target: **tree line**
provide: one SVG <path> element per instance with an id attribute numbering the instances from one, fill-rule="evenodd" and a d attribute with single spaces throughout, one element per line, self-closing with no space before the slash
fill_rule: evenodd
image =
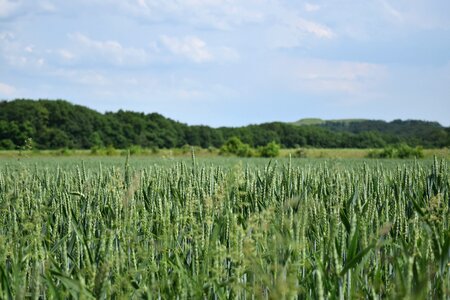
<path id="1" fill-rule="evenodd" d="M 0 101 L 0 149 L 15 149 L 23 147 L 31 141 L 34 148 L 41 149 L 56 149 L 61 148 L 84 149 L 111 146 L 122 149 L 135 145 L 147 148 L 174 148 L 188 145 L 206 148 L 212 147 L 219 148 L 225 145 L 230 139 L 235 137 L 252 147 L 262 147 L 274 142 L 286 148 L 307 147 L 338 148 L 379 148 L 402 143 L 411 146 L 422 146 L 426 148 L 450 146 L 450 127 L 444 127 L 434 122 L 396 120 L 392 122 L 376 121 L 366 121 L 347 123 L 326 122 L 320 125 L 298 125 L 280 122 L 275 122 L 239 127 L 225 127 L 215 128 L 201 125 L 191 126 L 165 117 L 157 113 L 148 114 L 121 110 L 114 112 L 101 113 L 83 106 L 75 105 L 63 100 L 38 100 L 19 99 L 12 101 Z"/>

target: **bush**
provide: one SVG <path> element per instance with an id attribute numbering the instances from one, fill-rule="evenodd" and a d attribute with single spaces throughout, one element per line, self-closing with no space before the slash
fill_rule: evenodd
<path id="1" fill-rule="evenodd" d="M 182 154 L 186 154 L 191 152 L 191 146 L 187 144 L 183 145 L 180 149 Z"/>
<path id="2" fill-rule="evenodd" d="M 96 155 L 100 153 L 101 149 L 101 147 L 99 146 L 93 146 L 92 148 L 91 146 L 90 152 L 92 155 Z"/>
<path id="3" fill-rule="evenodd" d="M 307 153 L 305 149 L 303 148 L 299 148 L 297 149 L 296 149 L 294 153 L 293 152 L 292 157 L 299 158 L 305 158 L 307 157 Z"/>
<path id="4" fill-rule="evenodd" d="M 254 154 L 253 150 L 250 146 L 250 145 L 244 143 L 237 137 L 232 137 L 226 141 L 224 145 L 220 148 L 220 152 L 219 154 L 223 155 L 232 154 L 236 155 L 240 157 L 249 157 L 254 156 Z"/>
<path id="5" fill-rule="evenodd" d="M 113 147 L 115 146 L 109 145 L 110 146 L 106 147 L 105 152 L 106 155 L 111 156 L 118 155 L 118 151 Z"/>
<path id="6" fill-rule="evenodd" d="M 71 154 L 71 150 L 69 148 L 65 147 L 66 148 L 62 148 L 56 151 L 56 155 L 61 156 L 69 156 Z"/>
<path id="7" fill-rule="evenodd" d="M 131 145 L 133 146 L 129 147 L 128 152 L 129 150 L 130 155 L 136 155 L 143 154 L 144 151 L 143 150 L 141 146 L 137 145 Z"/>
<path id="8" fill-rule="evenodd" d="M 280 145 L 273 141 L 269 143 L 266 146 L 262 147 L 259 148 L 259 153 L 261 157 L 276 157 L 279 155 L 280 149 Z"/>
<path id="9" fill-rule="evenodd" d="M 152 154 L 158 154 L 160 151 L 158 147 L 156 146 L 154 146 L 150 148 L 151 155 Z"/>
<path id="10" fill-rule="evenodd" d="M 207 149 L 209 153 L 213 153 L 216 152 L 217 149 L 215 147 L 211 146 L 209 147 L 207 148 L 209 149 Z"/>
<path id="11" fill-rule="evenodd" d="M 367 157 L 370 158 L 398 158 L 402 159 L 413 158 L 424 158 L 423 149 L 420 147 L 414 147 L 416 148 L 411 147 L 406 144 L 399 144 L 394 147 L 390 146 L 385 148 L 382 150 L 374 150 L 370 151 Z"/>
<path id="12" fill-rule="evenodd" d="M 413 148 L 405 144 L 401 144 L 397 149 L 397 157 L 400 158 L 411 158 L 413 157 L 418 158 L 422 158 L 424 157 L 423 150 L 421 147 L 417 147 Z"/>
<path id="13" fill-rule="evenodd" d="M 12 150 L 16 148 L 16 146 L 12 140 L 8 139 L 5 139 L 0 141 L 0 149 L 8 150 Z"/>
<path id="14" fill-rule="evenodd" d="M 372 150 L 368 153 L 367 157 L 370 158 L 395 158 L 395 152 L 394 148 L 390 146 L 391 147 L 387 147 L 381 150 Z"/>

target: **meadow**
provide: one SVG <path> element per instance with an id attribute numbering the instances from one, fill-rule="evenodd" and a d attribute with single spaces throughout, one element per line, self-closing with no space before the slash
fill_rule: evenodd
<path id="1" fill-rule="evenodd" d="M 248 159 L 195 157 L 187 158 L 133 156 L 93 157 L 87 155 L 63 157 L 4 157 L 0 159 L 0 299 L 320 299 L 448 299 L 450 295 L 450 232 L 449 195 L 450 179 L 447 159 L 414 160 L 261 158 Z"/>

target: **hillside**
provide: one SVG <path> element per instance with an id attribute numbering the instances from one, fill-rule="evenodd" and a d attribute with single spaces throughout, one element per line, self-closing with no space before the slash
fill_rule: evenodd
<path id="1" fill-rule="evenodd" d="M 136 144 L 143 147 L 166 148 L 181 147 L 185 145 L 200 146 L 204 148 L 213 147 L 219 148 L 231 137 L 236 136 L 252 147 L 258 147 L 274 141 L 287 148 L 304 147 L 339 148 L 377 148 L 392 144 L 405 143 L 411 146 L 421 146 L 430 148 L 450 146 L 450 128 L 443 127 L 437 123 L 411 120 L 405 121 L 398 120 L 391 122 L 364 120 L 340 120 L 319 122 L 310 120 L 308 125 L 301 126 L 287 123 L 275 122 L 233 128 L 229 127 L 213 128 L 206 126 L 192 126 L 169 119 L 157 113 L 147 114 L 129 111 L 108 112 L 103 114 L 91 109 L 62 100 L 37 100 L 20 99 L 0 102 L 0 149 L 18 149 L 32 141 L 32 146 L 39 149 L 48 149 L 65 148 L 86 149 L 111 145 L 117 148 L 126 148 Z"/>
<path id="2" fill-rule="evenodd" d="M 387 138 L 387 143 L 393 143 L 392 137 L 407 141 L 412 144 L 429 144 L 433 139 L 438 140 L 445 140 L 448 136 L 449 128 L 442 127 L 438 122 L 434 122 L 415 120 L 396 120 L 389 122 L 378 120 L 356 119 L 327 120 L 315 119 L 303 119 L 292 124 L 299 126 L 313 125 L 330 130 L 334 132 L 345 132 L 354 134 L 358 134 L 368 132 L 376 132 L 382 134 Z"/>
<path id="3" fill-rule="evenodd" d="M 329 120 L 325 120 L 318 118 L 304 118 L 292 123 L 294 125 L 323 125 L 329 123 L 342 123 L 344 124 L 361 122 L 368 121 L 367 119 L 341 119 Z"/>

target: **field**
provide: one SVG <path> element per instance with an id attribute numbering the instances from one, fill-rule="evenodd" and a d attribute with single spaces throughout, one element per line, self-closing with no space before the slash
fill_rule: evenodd
<path id="1" fill-rule="evenodd" d="M 93 157 L 101 159 L 105 156 L 115 157 L 120 156 L 126 156 L 129 150 L 134 157 L 140 157 L 164 159 L 179 158 L 191 158 L 191 147 L 185 147 L 183 148 L 163 149 L 153 150 L 151 149 L 139 148 L 137 153 L 133 153 L 132 149 L 112 149 L 96 153 L 91 150 L 76 150 L 68 149 L 46 150 L 29 150 L 25 151 L 11 150 L 0 150 L 0 158 L 15 158 L 19 159 L 25 157 L 45 158 L 64 157 L 73 157 L 86 159 L 89 157 Z M 325 148 L 301 148 L 297 149 L 281 149 L 279 155 L 282 158 L 291 157 L 333 159 L 339 158 L 346 159 L 357 159 L 366 158 L 372 150 L 381 150 L 379 149 Z M 423 152 L 424 157 L 429 159 L 435 157 L 442 158 L 450 160 L 450 148 L 438 148 L 436 149 L 424 149 Z M 194 147 L 196 156 L 204 158 L 212 158 L 220 157 L 219 149 L 203 149 L 198 147 Z"/>
<path id="2" fill-rule="evenodd" d="M 140 157 L 37 157 L 13 156 L 0 159 L 0 299 L 200 299 L 403 299 L 448 299 L 450 295 L 449 167 L 446 159 L 401 160 L 329 159 L 268 159 Z"/>

